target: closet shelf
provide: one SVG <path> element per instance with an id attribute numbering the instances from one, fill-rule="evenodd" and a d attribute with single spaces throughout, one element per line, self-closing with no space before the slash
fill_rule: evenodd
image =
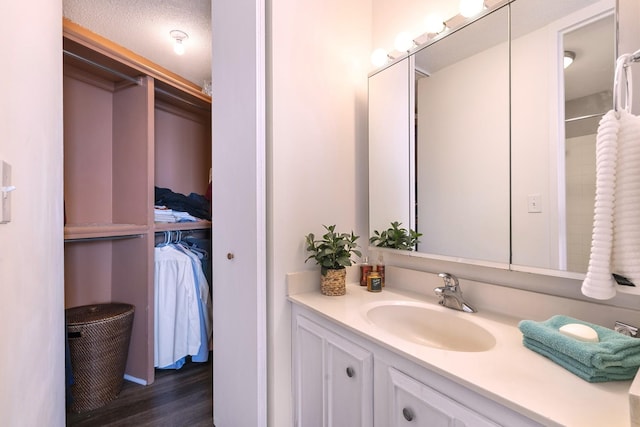
<path id="1" fill-rule="evenodd" d="M 206 229 L 211 229 L 212 225 L 211 221 L 205 220 L 194 222 L 168 223 L 156 222 L 154 228 L 156 232 L 169 231 L 185 230 Z"/>
<path id="2" fill-rule="evenodd" d="M 94 238 L 104 238 L 145 234 L 148 230 L 148 226 L 144 225 L 130 224 L 93 223 L 89 224 L 69 224 L 64 227 L 64 240 L 78 240 Z"/>

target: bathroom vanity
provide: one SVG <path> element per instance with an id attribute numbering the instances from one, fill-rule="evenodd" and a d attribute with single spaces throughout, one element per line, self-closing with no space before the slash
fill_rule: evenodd
<path id="1" fill-rule="evenodd" d="M 629 392 L 632 381 L 588 383 L 547 359 L 525 348 L 517 325 L 524 317 L 542 321 L 547 317 L 534 317 L 513 293 L 522 291 L 468 281 L 460 282 L 467 300 L 478 308 L 478 313 L 463 313 L 440 306 L 429 292 L 442 281 L 434 274 L 392 267 L 388 272 L 387 287 L 380 293 L 371 293 L 357 284 L 349 285 L 345 297 L 323 297 L 313 282 L 315 276 L 289 277 L 290 300 L 292 304 L 292 320 L 294 408 L 296 426 L 450 426 L 553 426 L 630 426 Z M 568 306 L 563 298 L 540 295 L 534 298 L 549 298 L 544 302 L 529 299 L 527 304 L 543 316 L 561 310 L 576 317 L 589 307 Z"/>

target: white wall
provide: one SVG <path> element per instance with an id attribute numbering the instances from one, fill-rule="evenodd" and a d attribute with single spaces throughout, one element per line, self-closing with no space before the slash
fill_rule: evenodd
<path id="1" fill-rule="evenodd" d="M 304 270 L 320 270 L 311 261 L 305 265 L 304 235 L 310 232 L 322 233 L 322 225 L 336 224 L 339 231 L 353 231 L 362 237 L 360 243 L 366 246 L 367 226 L 367 75 L 370 70 L 371 0 L 342 1 L 338 0 L 303 2 L 292 0 L 273 0 L 271 4 L 268 43 L 268 139 L 268 280 L 269 298 L 268 307 L 270 340 L 269 355 L 269 426 L 291 425 L 290 307 L 286 297 L 285 273 Z"/>
<path id="2" fill-rule="evenodd" d="M 3 342 L 0 357 L 0 418 L 3 426 L 65 426 L 64 359 L 63 248 L 62 167 L 62 59 L 61 32 L 62 6 L 60 1 L 38 0 L 31 2 L 1 2 L 0 14 L 5 21 L 3 31 L 16 36 L 4 45 L 3 64 L 0 74 L 2 99 L 0 103 L 0 158 L 13 166 L 13 183 L 18 189 L 12 194 L 13 220 L 8 224 L 0 224 L 0 336 Z"/>

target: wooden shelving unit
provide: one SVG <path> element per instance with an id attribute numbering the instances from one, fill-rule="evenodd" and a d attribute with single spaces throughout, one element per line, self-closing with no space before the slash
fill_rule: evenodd
<path id="1" fill-rule="evenodd" d="M 136 307 L 126 373 L 130 378 L 146 384 L 154 381 L 153 353 L 153 299 L 153 256 L 155 233 L 176 230 L 211 230 L 211 221 L 170 224 L 153 222 L 154 186 L 169 188 L 175 192 L 205 194 L 211 165 L 211 100 L 197 86 L 135 54 L 65 19 L 63 23 L 64 70 L 64 190 L 66 223 L 64 232 L 65 246 L 65 307 L 111 302 L 127 302 Z"/>

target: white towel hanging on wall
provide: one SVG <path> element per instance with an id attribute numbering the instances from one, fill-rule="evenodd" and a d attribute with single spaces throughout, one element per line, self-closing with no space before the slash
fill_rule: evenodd
<path id="1" fill-rule="evenodd" d="M 613 232 L 612 272 L 625 277 L 638 286 L 640 286 L 640 117 L 632 115 L 623 110 L 620 114 L 620 126 L 618 136 L 617 163 L 615 186 L 615 204 L 613 220 Z"/>
<path id="2" fill-rule="evenodd" d="M 587 274 L 581 289 L 583 294 L 590 297 L 600 299 L 608 299 L 615 296 L 615 283 L 611 274 L 611 257 L 613 242 L 613 221 L 615 182 L 615 177 L 619 123 L 616 117 L 616 112 L 612 110 L 605 114 L 599 124 L 596 141 L 596 190 L 591 251 Z"/>
<path id="3" fill-rule="evenodd" d="M 596 192 L 591 252 L 588 270 L 581 289 L 584 295 L 598 299 L 609 299 L 616 295 L 616 283 L 611 274 L 615 273 L 623 276 L 640 286 L 640 117 L 631 115 L 632 95 L 632 80 L 630 64 L 640 59 L 640 51 L 633 54 L 622 55 L 617 61 L 614 82 L 614 108 L 603 117 L 599 124 L 596 142 Z"/>

